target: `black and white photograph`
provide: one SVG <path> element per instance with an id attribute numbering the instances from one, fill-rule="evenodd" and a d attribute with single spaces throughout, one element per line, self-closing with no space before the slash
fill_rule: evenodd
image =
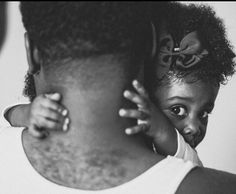
<path id="1" fill-rule="evenodd" d="M 0 194 L 221 194 L 236 194 L 236 186 L 236 89 L 236 2 L 231 1 L 14 1 L 1 1 L 0 6 L 0 171 Z"/>

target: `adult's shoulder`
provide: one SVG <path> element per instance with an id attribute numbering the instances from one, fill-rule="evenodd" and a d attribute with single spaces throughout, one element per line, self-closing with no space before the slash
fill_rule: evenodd
<path id="1" fill-rule="evenodd" d="M 179 187 L 176 193 L 177 194 L 190 194 L 188 193 L 195 194 L 223 194 L 221 193 L 227 194 L 227 193 L 231 194 L 236 193 L 236 175 L 226 172 L 213 169 L 200 167 L 196 167 L 191 171 L 188 174 L 182 182 Z"/>

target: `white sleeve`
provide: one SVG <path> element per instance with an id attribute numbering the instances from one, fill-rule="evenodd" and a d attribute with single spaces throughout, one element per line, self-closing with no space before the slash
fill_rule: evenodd
<path id="1" fill-rule="evenodd" d="M 198 156 L 197 151 L 194 149 L 187 143 L 185 141 L 181 134 L 176 130 L 178 142 L 178 147 L 175 155 L 173 156 L 175 157 L 184 159 L 186 161 L 188 160 L 198 165 L 199 166 L 203 166 L 202 162 L 201 161 Z"/>
<path id="2" fill-rule="evenodd" d="M 1 114 L 0 125 L 1 127 L 5 127 L 3 126 L 7 127 L 11 126 L 8 120 L 7 119 L 7 115 L 9 110 L 18 105 L 23 104 L 27 104 L 30 102 L 25 102 L 21 103 L 16 103 L 12 104 L 5 108 L 3 110 Z"/>
<path id="3" fill-rule="evenodd" d="M 0 126 L 3 127 L 9 127 L 10 125 L 11 124 L 7 121 L 6 117 L 9 110 L 13 107 L 17 105 L 18 104 L 13 104 L 15 105 L 9 105 L 9 107 L 3 109 L 3 111 L 1 113 L 0 122 Z"/>

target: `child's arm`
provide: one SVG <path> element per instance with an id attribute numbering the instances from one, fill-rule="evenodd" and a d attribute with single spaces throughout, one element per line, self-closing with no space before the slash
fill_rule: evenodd
<path id="1" fill-rule="evenodd" d="M 196 151 L 187 143 L 186 143 L 184 139 L 174 127 L 164 114 L 152 103 L 147 94 L 144 88 L 141 84 L 134 80 L 133 85 L 138 94 L 130 91 L 125 91 L 124 96 L 128 99 L 137 104 L 139 110 L 130 110 L 120 109 L 120 116 L 134 118 L 138 119 L 138 125 L 127 129 L 126 129 L 125 133 L 129 135 L 134 134 L 141 132 L 145 132 L 145 134 L 152 138 L 152 142 L 153 150 L 164 155 L 172 155 L 176 157 L 181 158 L 185 160 L 189 160 L 195 163 L 200 166 L 203 166 L 198 156 Z"/>
<path id="2" fill-rule="evenodd" d="M 168 155 L 175 155 L 177 148 L 178 144 L 177 139 L 177 134 L 174 127 L 167 117 L 163 114 L 161 110 L 153 104 L 149 98 L 147 93 L 142 85 L 136 81 L 133 81 L 133 85 L 135 89 L 138 93 L 133 92 L 125 90 L 124 97 L 138 105 L 138 109 L 130 109 L 132 110 L 121 109 L 119 112 L 120 116 L 138 119 L 138 121 L 143 121 L 138 123 L 138 125 L 129 128 L 125 130 L 126 134 L 129 135 L 135 134 L 141 132 L 143 132 L 152 139 L 153 143 L 157 149 L 159 154 Z"/>
<path id="3" fill-rule="evenodd" d="M 64 131 L 68 130 L 69 119 L 67 116 L 68 111 L 64 107 L 58 103 L 61 98 L 60 94 L 57 93 L 53 94 L 38 95 L 31 104 L 22 104 L 14 106 L 10 108 L 6 111 L 4 115 L 6 119 L 12 126 L 19 127 L 28 127 L 29 131 L 33 136 L 38 137 L 44 137 L 48 135 L 48 130 L 56 130 L 61 129 Z"/>

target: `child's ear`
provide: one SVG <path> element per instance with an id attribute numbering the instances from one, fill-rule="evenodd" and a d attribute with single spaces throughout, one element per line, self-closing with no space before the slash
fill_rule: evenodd
<path id="1" fill-rule="evenodd" d="M 25 41 L 25 46 L 27 55 L 28 67 L 29 65 L 28 69 L 28 73 L 33 75 L 39 72 L 40 70 L 40 59 L 38 50 L 29 39 L 27 31 L 24 35 Z"/>

